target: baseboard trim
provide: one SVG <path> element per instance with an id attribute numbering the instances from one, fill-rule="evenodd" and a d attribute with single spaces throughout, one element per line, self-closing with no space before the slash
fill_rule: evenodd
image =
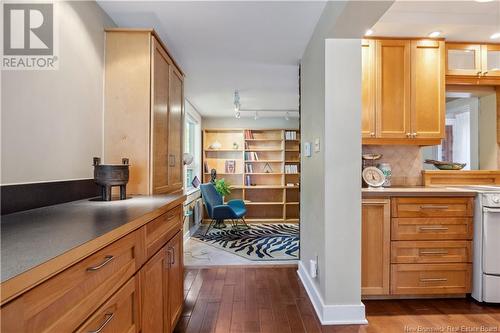
<path id="1" fill-rule="evenodd" d="M 364 303 L 348 305 L 326 305 L 322 297 L 301 261 L 298 263 L 298 275 L 312 303 L 318 317 L 322 325 L 348 325 L 352 324 L 357 325 L 369 324 L 365 316 L 365 308 Z"/>

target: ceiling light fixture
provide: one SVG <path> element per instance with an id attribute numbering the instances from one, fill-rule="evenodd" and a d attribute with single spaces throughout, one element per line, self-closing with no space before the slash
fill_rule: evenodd
<path id="1" fill-rule="evenodd" d="M 433 38 L 439 37 L 441 35 L 441 31 L 434 31 L 430 33 L 429 32 L 428 37 Z"/>
<path id="2" fill-rule="evenodd" d="M 495 1 L 493 0 L 474 0 L 477 2 L 481 3 L 485 3 Z"/>
<path id="3" fill-rule="evenodd" d="M 500 32 L 497 32 L 493 34 L 490 36 L 490 39 L 499 39 L 500 37 Z"/>
<path id="4" fill-rule="evenodd" d="M 234 105 L 235 117 L 239 119 L 241 117 L 240 110 L 241 105 L 240 102 L 240 98 L 238 90 L 235 90 L 234 95 L 234 99 L 233 101 Z"/>
<path id="5" fill-rule="evenodd" d="M 241 119 L 241 114 L 239 111 L 235 113 L 235 118 L 239 119 L 240 117 Z"/>
<path id="6" fill-rule="evenodd" d="M 289 117 L 289 113 L 288 110 L 285 114 L 285 119 L 287 122 L 290 118 Z"/>
<path id="7" fill-rule="evenodd" d="M 366 30 L 365 35 L 366 36 L 370 36 L 375 32 L 371 29 L 367 29 L 369 30 Z"/>

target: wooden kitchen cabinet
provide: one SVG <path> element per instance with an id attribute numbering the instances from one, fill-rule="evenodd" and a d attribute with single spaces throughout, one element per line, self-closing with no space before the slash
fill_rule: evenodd
<path id="1" fill-rule="evenodd" d="M 446 45 L 446 84 L 481 85 L 500 85 L 500 44 L 459 43 L 447 42 Z"/>
<path id="2" fill-rule="evenodd" d="M 168 312 L 169 324 L 171 328 L 174 328 L 182 312 L 184 296 L 183 291 L 184 280 L 183 261 L 183 242 L 182 233 L 180 232 L 167 243 L 167 248 L 169 255 L 168 284 Z"/>
<path id="3" fill-rule="evenodd" d="M 361 272 L 362 295 L 389 295 L 390 259 L 390 199 L 364 199 L 362 206 L 362 265 Z"/>
<path id="4" fill-rule="evenodd" d="M 445 63 L 444 42 L 440 40 L 427 40 L 366 39 L 362 44 L 362 130 L 363 144 L 399 144 L 432 145 L 439 144 L 441 139 L 444 135 L 445 117 Z"/>
<path id="5" fill-rule="evenodd" d="M 105 76 L 104 143 L 104 152 L 106 163 L 119 163 L 122 157 L 130 158 L 130 176 L 126 190 L 131 194 L 145 194 L 170 193 L 183 190 L 182 144 L 184 109 L 183 85 L 184 75 L 179 67 L 155 32 L 148 29 L 108 29 L 106 33 Z"/>
<path id="6" fill-rule="evenodd" d="M 362 137 L 373 138 L 376 134 L 375 111 L 375 68 L 374 64 L 375 56 L 375 41 L 366 39 L 362 41 Z"/>
<path id="7" fill-rule="evenodd" d="M 410 129 L 410 47 L 410 41 L 406 40 L 376 40 L 376 78 L 375 82 L 376 98 L 376 119 L 377 129 L 376 138 L 382 138 L 403 139 L 409 137 Z"/>
<path id="8" fill-rule="evenodd" d="M 140 271 L 141 286 L 142 332 L 146 333 L 165 332 L 170 332 L 174 328 L 177 321 L 181 314 L 183 302 L 183 290 L 182 233 L 179 232 L 149 260 Z"/>
<path id="9" fill-rule="evenodd" d="M 444 41 L 426 40 L 412 40 L 411 45 L 411 138 L 442 139 L 445 129 L 445 115 L 446 111 L 445 100 L 445 50 Z"/>

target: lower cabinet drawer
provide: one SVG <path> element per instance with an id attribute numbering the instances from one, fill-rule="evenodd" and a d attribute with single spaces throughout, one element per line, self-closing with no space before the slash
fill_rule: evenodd
<path id="1" fill-rule="evenodd" d="M 87 333 L 92 332 L 96 333 L 119 332 L 129 333 L 138 332 L 139 315 L 138 310 L 138 279 L 133 277 L 121 288 L 102 306 L 75 332 Z"/>
<path id="2" fill-rule="evenodd" d="M 169 239 L 173 237 L 182 226 L 181 221 L 182 206 L 177 206 L 148 223 L 145 227 L 146 239 L 146 252 L 147 258 L 152 257 Z"/>
<path id="3" fill-rule="evenodd" d="M 463 240 L 472 239 L 472 218 L 465 217 L 467 218 L 393 218 L 391 222 L 391 240 Z"/>
<path id="4" fill-rule="evenodd" d="M 471 264 L 391 264 L 391 294 L 398 295 L 421 295 L 444 294 L 460 294 L 469 293 L 471 289 Z"/>
<path id="5" fill-rule="evenodd" d="M 1 329 L 2 333 L 13 332 L 71 332 L 78 328 L 97 308 L 135 274 L 143 259 L 143 235 L 140 229 L 116 241 L 72 266 L 2 307 L 2 323 Z"/>
<path id="6" fill-rule="evenodd" d="M 471 241 L 391 241 L 391 263 L 466 263 L 471 262 Z"/>

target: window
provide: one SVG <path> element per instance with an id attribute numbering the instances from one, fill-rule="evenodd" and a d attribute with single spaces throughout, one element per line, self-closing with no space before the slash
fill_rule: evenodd
<path id="1" fill-rule="evenodd" d="M 186 165 L 185 176 L 185 188 L 188 190 L 193 189 L 192 182 L 195 176 L 201 179 L 200 169 L 201 161 L 201 157 L 200 153 L 201 149 L 201 131 L 199 121 L 197 121 L 193 115 L 187 113 L 185 119 L 185 136 L 184 149 L 185 153 L 189 153 L 194 157 L 193 161 L 190 165 Z"/>

